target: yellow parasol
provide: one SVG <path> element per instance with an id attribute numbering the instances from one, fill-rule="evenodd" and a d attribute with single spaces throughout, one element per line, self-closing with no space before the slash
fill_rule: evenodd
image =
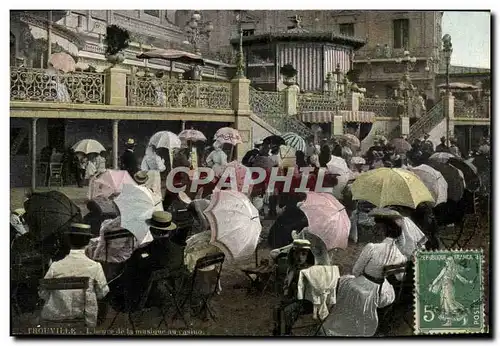
<path id="1" fill-rule="evenodd" d="M 406 206 L 414 209 L 422 202 L 435 202 L 429 190 L 419 178 L 414 173 L 398 168 L 379 168 L 360 174 L 352 185 L 352 192 L 353 200 L 362 200 L 367 201 L 380 208 L 392 205 Z"/>

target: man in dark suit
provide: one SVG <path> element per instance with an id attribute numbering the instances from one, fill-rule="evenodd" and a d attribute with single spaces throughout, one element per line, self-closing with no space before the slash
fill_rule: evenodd
<path id="1" fill-rule="evenodd" d="M 121 157 L 121 170 L 127 170 L 131 177 L 133 177 L 135 173 L 139 172 L 138 162 L 137 158 L 134 152 L 135 146 L 135 140 L 131 138 L 129 138 L 126 143 L 126 149 L 122 156 Z"/>

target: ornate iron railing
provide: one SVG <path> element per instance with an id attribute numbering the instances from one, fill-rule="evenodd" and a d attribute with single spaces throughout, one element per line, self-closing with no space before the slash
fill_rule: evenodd
<path id="1" fill-rule="evenodd" d="M 298 100 L 297 109 L 299 113 L 309 111 L 334 111 L 338 110 L 341 104 L 337 99 L 327 94 L 298 94 Z"/>
<path id="2" fill-rule="evenodd" d="M 299 120 L 293 116 L 262 116 L 262 119 L 270 125 L 282 133 L 293 132 L 297 134 L 303 138 L 306 139 L 313 136 L 312 130 L 305 125 Z"/>
<path id="3" fill-rule="evenodd" d="M 197 81 L 185 80 L 172 80 L 150 76 L 135 76 L 129 75 L 127 78 L 127 91 L 128 105 L 135 106 L 165 107 L 170 108 L 194 108 L 217 109 L 229 110 L 232 109 L 232 96 L 231 85 L 227 83 Z"/>
<path id="4" fill-rule="evenodd" d="M 285 114 L 285 96 L 284 92 L 259 91 L 251 87 L 250 90 L 250 106 L 254 114 L 259 115 L 266 115 L 277 114 L 281 115 Z"/>
<path id="5" fill-rule="evenodd" d="M 425 133 L 428 132 L 442 121 L 444 117 L 443 110 L 443 101 L 441 100 L 433 106 L 427 113 L 425 116 L 419 119 L 410 127 L 409 132 L 408 141 L 412 141 L 417 138 L 418 138 Z"/>
<path id="6" fill-rule="evenodd" d="M 381 117 L 399 117 L 399 110 L 402 105 L 398 102 L 393 100 L 386 99 L 366 98 L 362 98 L 359 102 L 359 111 L 366 111 L 375 113 L 376 116 Z"/>
<path id="7" fill-rule="evenodd" d="M 41 69 L 15 68 L 11 68 L 10 73 L 10 100 L 21 101 L 57 102 L 68 103 L 84 103 L 105 104 L 105 77 L 103 73 L 80 72 L 64 73 Z"/>
<path id="8" fill-rule="evenodd" d="M 471 104 L 464 101 L 455 99 L 454 104 L 454 117 L 463 118 L 489 118 L 488 113 L 485 108 L 483 104 L 479 103 L 475 103 Z"/>

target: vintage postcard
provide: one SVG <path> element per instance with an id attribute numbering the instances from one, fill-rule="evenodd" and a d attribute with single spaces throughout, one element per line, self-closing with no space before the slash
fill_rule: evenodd
<path id="1" fill-rule="evenodd" d="M 21 9 L 10 11 L 10 331 L 12 336 L 263 336 L 317 336 L 362 338 L 490 333 L 491 178 L 491 15 L 490 11 L 408 10 L 226 10 Z"/>

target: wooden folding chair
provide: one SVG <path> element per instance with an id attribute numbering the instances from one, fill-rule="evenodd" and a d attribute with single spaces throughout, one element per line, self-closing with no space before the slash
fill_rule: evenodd
<path id="1" fill-rule="evenodd" d="M 199 295 L 202 301 L 202 305 L 196 315 L 200 315 L 205 309 L 212 319 L 216 321 L 216 317 L 210 306 L 210 302 L 213 297 L 217 291 L 222 270 L 222 265 L 226 256 L 222 253 L 215 253 L 203 257 L 197 260 L 191 280 L 191 286 L 187 297 L 186 297 L 181 305 L 182 309 L 187 301 L 188 305 L 189 311 L 190 313 L 192 309 L 193 298 L 196 281 L 200 271 L 204 269 L 214 265 L 216 266 L 217 276 L 214 286 L 214 289 L 207 295 Z"/>
<path id="2" fill-rule="evenodd" d="M 81 324 L 81 326 L 87 326 L 86 319 L 86 292 L 89 286 L 90 277 L 63 277 L 61 278 L 41 279 L 39 282 L 39 287 L 41 290 L 48 291 L 78 290 L 82 290 L 83 299 L 82 316 L 71 319 L 61 320 L 57 320 L 56 323 L 66 323 L 77 326 Z M 54 323 L 55 321 L 52 321 L 42 320 L 42 322 L 49 322 Z"/>
<path id="3" fill-rule="evenodd" d="M 242 269 L 242 272 L 250 279 L 250 283 L 249 292 L 255 289 L 255 290 L 263 295 L 271 282 L 275 282 L 274 289 L 275 293 L 277 293 L 277 286 L 278 276 L 279 262 L 287 257 L 288 253 L 284 252 L 279 254 L 275 260 L 275 263 L 271 264 L 265 262 L 253 268 Z M 257 256 L 256 259 L 257 262 Z"/>
<path id="4" fill-rule="evenodd" d="M 135 244 L 135 237 L 129 230 L 125 229 L 118 229 L 120 230 L 109 231 L 105 231 L 104 233 L 105 247 L 105 259 L 107 263 L 108 257 L 108 250 L 109 242 L 113 240 L 120 239 L 131 238 L 132 240 L 132 248 L 134 248 Z"/>
<path id="5" fill-rule="evenodd" d="M 61 188 L 63 185 L 63 164 L 61 163 L 50 163 L 49 166 L 49 171 L 48 186 L 50 189 L 51 185 L 56 184 L 60 186 Z"/>

